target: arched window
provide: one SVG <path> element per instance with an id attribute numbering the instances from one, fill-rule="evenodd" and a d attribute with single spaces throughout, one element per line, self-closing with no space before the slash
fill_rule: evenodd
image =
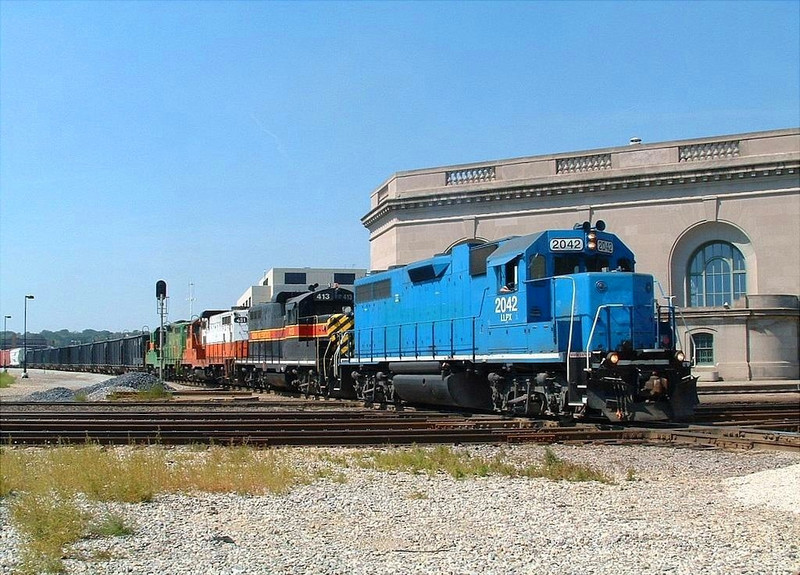
<path id="1" fill-rule="evenodd" d="M 698 366 L 709 365 L 714 365 L 714 338 L 712 334 L 708 333 L 696 333 L 691 336 L 692 344 L 693 363 Z"/>
<path id="2" fill-rule="evenodd" d="M 693 253 L 689 261 L 687 276 L 688 280 L 688 301 L 690 307 L 707 307 L 722 306 L 742 297 L 746 292 L 746 276 L 745 261 L 740 251 L 731 244 L 726 242 L 715 241 L 704 244 Z"/>

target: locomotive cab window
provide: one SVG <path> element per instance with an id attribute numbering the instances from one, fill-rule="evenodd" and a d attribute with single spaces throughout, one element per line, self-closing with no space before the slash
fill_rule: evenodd
<path id="1" fill-rule="evenodd" d="M 609 270 L 609 258 L 607 257 L 597 255 L 587 259 L 586 264 L 586 272 L 600 272 Z"/>
<path id="2" fill-rule="evenodd" d="M 294 303 L 287 305 L 286 312 L 286 320 L 287 324 L 298 324 L 298 312 L 297 305 Z"/>
<path id="3" fill-rule="evenodd" d="M 540 279 L 546 277 L 546 260 L 544 255 L 538 253 L 530 257 L 528 272 L 528 279 L 533 280 Z"/>
<path id="4" fill-rule="evenodd" d="M 503 265 L 497 267 L 498 277 L 498 292 L 503 293 L 508 293 L 517 291 L 518 281 L 518 265 L 521 258 L 517 257 Z"/>
<path id="5" fill-rule="evenodd" d="M 633 266 L 631 261 L 627 258 L 620 258 L 618 261 L 617 271 L 629 272 L 633 272 Z"/>
<path id="6" fill-rule="evenodd" d="M 554 275 L 558 276 L 577 273 L 581 273 L 581 257 L 577 255 L 563 255 L 554 258 L 555 266 Z"/>

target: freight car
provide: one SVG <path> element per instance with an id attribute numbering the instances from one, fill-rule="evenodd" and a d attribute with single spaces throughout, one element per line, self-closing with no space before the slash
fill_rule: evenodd
<path id="1" fill-rule="evenodd" d="M 28 351 L 28 359 L 27 363 L 29 368 L 53 369 L 69 371 L 79 371 L 112 374 L 119 374 L 131 371 L 145 371 L 145 364 L 144 359 L 150 337 L 146 332 L 109 340 L 58 347 L 34 349 Z"/>
<path id="2" fill-rule="evenodd" d="M 7 350 L 2 350 L 0 357 L 3 366 L 10 367 L 17 367 L 21 366 L 24 358 L 24 348 L 18 348 L 11 348 Z"/>
<path id="3" fill-rule="evenodd" d="M 340 365 L 342 371 L 350 370 L 358 396 L 376 401 L 398 401 L 494 411 L 529 416 L 578 416 L 597 413 L 612 421 L 686 418 L 697 404 L 696 383 L 682 352 L 675 347 L 675 312 L 668 299 L 663 307 L 657 304 L 652 275 L 636 273 L 633 252 L 600 221 L 593 228 L 588 222 L 571 230 L 554 230 L 477 245 L 458 245 L 450 253 L 363 278 L 355 283 L 355 325 L 353 354 Z"/>

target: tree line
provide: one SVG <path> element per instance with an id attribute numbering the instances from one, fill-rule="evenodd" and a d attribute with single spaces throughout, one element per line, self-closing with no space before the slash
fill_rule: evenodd
<path id="1" fill-rule="evenodd" d="M 126 336 L 139 334 L 141 330 L 135 330 L 119 332 L 114 332 L 107 330 L 100 330 L 86 329 L 80 332 L 64 329 L 57 331 L 44 330 L 38 333 L 28 332 L 27 337 L 27 343 L 29 347 L 35 347 L 45 346 L 60 347 L 77 344 L 114 339 Z M 2 334 L 3 348 L 22 347 L 24 338 L 22 333 L 7 331 Z"/>

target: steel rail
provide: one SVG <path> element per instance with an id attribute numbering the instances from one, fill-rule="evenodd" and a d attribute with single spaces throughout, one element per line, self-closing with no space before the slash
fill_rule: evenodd
<path id="1" fill-rule="evenodd" d="M 435 412 L 358 410 L 288 410 L 226 411 L 190 409 L 160 406 L 157 413 L 137 405 L 135 409 L 95 409 L 96 404 L 62 404 L 39 410 L 14 409 L 3 403 L 0 407 L 0 442 L 5 445 L 28 444 L 51 445 L 92 442 L 107 444 L 162 444 L 169 445 L 199 443 L 271 445 L 394 445 L 418 443 L 515 443 L 532 442 L 631 443 L 660 444 L 731 449 L 779 449 L 800 452 L 800 433 L 786 433 L 785 422 L 761 422 L 759 428 L 723 425 L 669 424 L 630 424 L 626 425 L 578 423 L 556 427 L 555 422 L 481 414 L 464 414 Z"/>

